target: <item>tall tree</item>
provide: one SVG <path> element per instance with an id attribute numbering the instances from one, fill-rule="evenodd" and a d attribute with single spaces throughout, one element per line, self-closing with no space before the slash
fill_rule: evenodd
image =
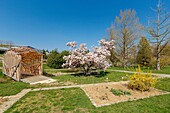
<path id="1" fill-rule="evenodd" d="M 109 58 L 110 58 L 110 62 L 111 61 L 113 66 L 116 66 L 118 61 L 120 60 L 118 59 L 115 51 L 115 48 L 111 48 L 110 50 L 109 48 L 110 54 L 111 54 Z M 110 40 L 115 40 L 115 31 L 114 26 L 110 26 L 112 27 L 108 29 L 109 40 L 112 41 Z"/>
<path id="2" fill-rule="evenodd" d="M 142 36 L 139 43 L 138 47 L 137 62 L 139 64 L 143 66 L 149 66 L 151 59 L 151 55 L 152 55 L 151 51 L 151 47 L 147 39 L 143 36 Z"/>
<path id="3" fill-rule="evenodd" d="M 127 10 L 123 11 L 120 11 L 120 15 L 116 17 L 115 21 L 113 27 L 114 25 L 115 31 L 115 41 L 116 51 L 119 57 L 119 59 L 121 62 L 123 67 L 125 68 L 127 64 L 129 53 L 130 48 L 134 46 L 135 44 L 135 42 L 139 36 L 139 29 L 140 31 L 142 27 L 141 26 L 139 22 L 139 20 L 137 16 L 136 15 L 136 11 L 134 10 Z M 111 28 L 113 28 L 112 26 Z"/>
<path id="4" fill-rule="evenodd" d="M 151 39 L 152 42 L 156 44 L 156 69 L 159 70 L 160 70 L 160 65 L 161 53 L 163 50 L 167 45 L 170 40 L 170 13 L 164 13 L 166 12 L 163 8 L 161 3 L 160 0 L 158 0 L 157 10 L 153 9 L 154 12 L 156 12 L 157 16 L 155 20 L 150 23 L 148 30 L 147 30 L 149 34 L 150 34 L 152 38 Z"/>

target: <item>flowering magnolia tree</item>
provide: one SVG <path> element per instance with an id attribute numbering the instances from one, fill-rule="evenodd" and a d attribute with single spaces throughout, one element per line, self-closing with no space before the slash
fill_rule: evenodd
<path id="1" fill-rule="evenodd" d="M 99 46 L 93 47 L 93 51 L 91 51 L 87 48 L 85 44 L 80 44 L 79 48 L 77 48 L 77 43 L 75 42 L 68 42 L 66 45 L 70 47 L 70 54 L 69 56 L 65 56 L 62 58 L 66 60 L 66 62 L 61 66 L 68 68 L 72 68 L 72 69 L 76 68 L 80 68 L 83 73 L 87 75 L 88 74 L 91 72 L 92 68 L 98 69 L 102 69 L 104 70 L 111 66 L 111 65 L 107 59 L 110 55 L 110 49 L 114 48 L 113 43 L 114 45 L 113 40 L 109 41 L 106 41 L 102 39 L 102 40 L 99 41 Z"/>

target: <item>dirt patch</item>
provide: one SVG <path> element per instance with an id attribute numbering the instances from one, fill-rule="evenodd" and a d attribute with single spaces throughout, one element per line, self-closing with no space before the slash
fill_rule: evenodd
<path id="1" fill-rule="evenodd" d="M 0 98 L 0 105 L 5 102 L 8 101 L 8 98 Z"/>
<path id="2" fill-rule="evenodd" d="M 113 104 L 121 102 L 130 101 L 139 99 L 146 98 L 158 95 L 166 94 L 168 92 L 158 90 L 153 88 L 149 91 L 144 92 L 133 90 L 127 88 L 127 83 L 119 83 L 115 84 L 111 84 L 95 85 L 82 87 L 82 88 L 95 106 L 98 107 L 102 106 L 107 105 Z M 115 95 L 110 91 L 112 88 L 117 89 L 124 90 L 122 91 L 127 91 L 131 93 L 131 95 L 125 95 L 117 96 Z"/>

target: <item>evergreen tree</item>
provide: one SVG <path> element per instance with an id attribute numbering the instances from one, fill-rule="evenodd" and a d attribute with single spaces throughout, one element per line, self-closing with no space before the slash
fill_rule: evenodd
<path id="1" fill-rule="evenodd" d="M 69 51 L 63 50 L 65 51 L 59 52 L 58 52 L 56 48 L 55 50 L 51 50 L 53 51 L 48 55 L 47 61 L 47 65 L 50 67 L 55 68 L 59 69 L 57 68 L 62 68 L 62 64 L 66 62 L 65 61 L 63 58 L 64 56 L 68 56 L 69 55 Z"/>
<path id="2" fill-rule="evenodd" d="M 147 39 L 143 36 L 144 37 L 141 37 L 138 47 L 138 51 L 139 49 L 137 56 L 137 63 L 141 65 L 142 66 L 149 66 L 151 59 L 151 47 Z"/>

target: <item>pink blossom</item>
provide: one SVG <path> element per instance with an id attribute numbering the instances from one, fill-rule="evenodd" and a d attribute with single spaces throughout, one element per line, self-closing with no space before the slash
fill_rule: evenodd
<path id="1" fill-rule="evenodd" d="M 77 47 L 77 43 L 75 41 L 73 42 L 69 42 L 65 45 L 70 46 L 70 53 L 72 53 L 68 56 L 65 56 L 62 58 L 66 60 L 66 63 L 63 64 L 63 67 L 72 68 L 81 68 L 82 71 L 86 74 L 93 68 L 106 70 L 107 68 L 111 66 L 111 65 L 108 60 L 107 57 L 110 56 L 110 51 L 108 50 L 114 48 L 114 42 L 113 40 L 109 41 L 106 41 L 103 39 L 99 41 L 99 44 L 100 46 L 93 47 L 93 51 L 90 52 L 90 51 L 86 46 L 85 44 L 80 44 L 79 48 L 75 48 Z"/>

